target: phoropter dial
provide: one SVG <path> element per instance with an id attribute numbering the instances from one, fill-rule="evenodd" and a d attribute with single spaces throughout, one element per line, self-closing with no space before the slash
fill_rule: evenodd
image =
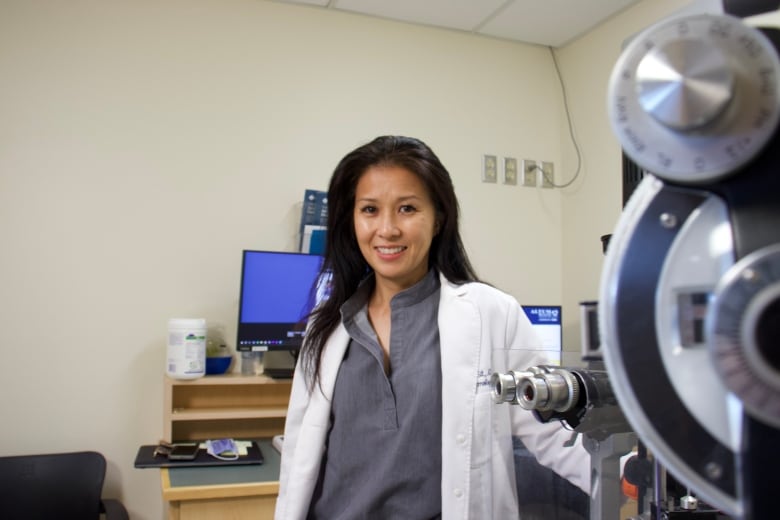
<path id="1" fill-rule="evenodd" d="M 699 15 L 675 19 L 650 28 L 634 38 L 620 57 L 610 79 L 608 98 L 609 115 L 613 129 L 627 155 L 643 168 L 670 181 L 698 184 L 718 179 L 738 169 L 757 155 L 773 134 L 780 117 L 780 63 L 773 45 L 763 33 L 730 16 Z"/>

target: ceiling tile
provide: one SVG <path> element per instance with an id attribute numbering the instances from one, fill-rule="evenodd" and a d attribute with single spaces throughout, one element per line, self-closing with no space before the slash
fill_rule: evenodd
<path id="1" fill-rule="evenodd" d="M 564 44 L 582 35 L 613 15 L 639 0 L 520 0 L 514 0 L 500 15 L 487 22 L 479 32 L 487 35 L 556 47 Z"/>
<path id="2" fill-rule="evenodd" d="M 584 34 L 608 18 L 640 0 L 274 0 L 292 4 L 304 4 L 351 12 L 393 20 L 472 32 L 488 36 L 556 47 L 563 45 Z"/>
<path id="3" fill-rule="evenodd" d="M 281 0 L 285 3 L 293 3 L 310 5 L 324 7 L 328 5 L 331 0 Z"/>
<path id="4" fill-rule="evenodd" d="M 396 20 L 470 31 L 477 27 L 495 11 L 505 4 L 506 0 L 382 0 L 336 0 L 331 6 L 341 10 L 351 11 Z"/>

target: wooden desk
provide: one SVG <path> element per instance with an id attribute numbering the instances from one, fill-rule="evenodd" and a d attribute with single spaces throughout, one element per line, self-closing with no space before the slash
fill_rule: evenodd
<path id="1" fill-rule="evenodd" d="M 257 442 L 266 460 L 263 465 L 230 465 L 213 467 L 161 468 L 162 497 L 169 503 L 168 519 L 173 520 L 220 520 L 225 518 L 238 519 L 273 519 L 275 505 L 279 487 L 280 456 L 268 440 L 261 440 Z"/>

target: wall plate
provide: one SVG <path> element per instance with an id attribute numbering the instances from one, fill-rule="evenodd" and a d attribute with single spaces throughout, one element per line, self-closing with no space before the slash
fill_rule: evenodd
<path id="1" fill-rule="evenodd" d="M 537 168 L 536 161 L 532 160 L 524 159 L 522 162 L 522 185 L 525 187 L 535 187 L 537 184 Z"/>
<path id="2" fill-rule="evenodd" d="M 482 181 L 489 183 L 496 183 L 498 176 L 498 166 L 497 157 L 494 155 L 484 155 L 483 160 Z"/>
<path id="3" fill-rule="evenodd" d="M 554 171 L 553 162 L 543 161 L 541 164 L 541 170 L 542 182 L 541 186 L 544 188 L 554 188 Z"/>
<path id="4" fill-rule="evenodd" d="M 503 183 L 509 185 L 517 185 L 517 178 L 518 174 L 517 169 L 517 159 L 510 157 L 504 157 L 504 178 Z"/>

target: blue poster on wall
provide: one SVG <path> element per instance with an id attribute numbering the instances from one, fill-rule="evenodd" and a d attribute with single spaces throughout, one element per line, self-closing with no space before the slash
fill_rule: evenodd
<path id="1" fill-rule="evenodd" d="M 553 305 L 522 305 L 523 311 L 530 321 L 537 335 L 540 342 L 539 349 L 547 352 L 552 363 L 559 365 L 561 361 L 562 341 L 562 307 Z"/>
<path id="2" fill-rule="evenodd" d="M 328 205 L 327 198 L 327 192 L 310 189 L 305 189 L 301 213 L 299 251 L 304 253 L 313 254 L 324 254 L 325 232 L 327 224 Z"/>

